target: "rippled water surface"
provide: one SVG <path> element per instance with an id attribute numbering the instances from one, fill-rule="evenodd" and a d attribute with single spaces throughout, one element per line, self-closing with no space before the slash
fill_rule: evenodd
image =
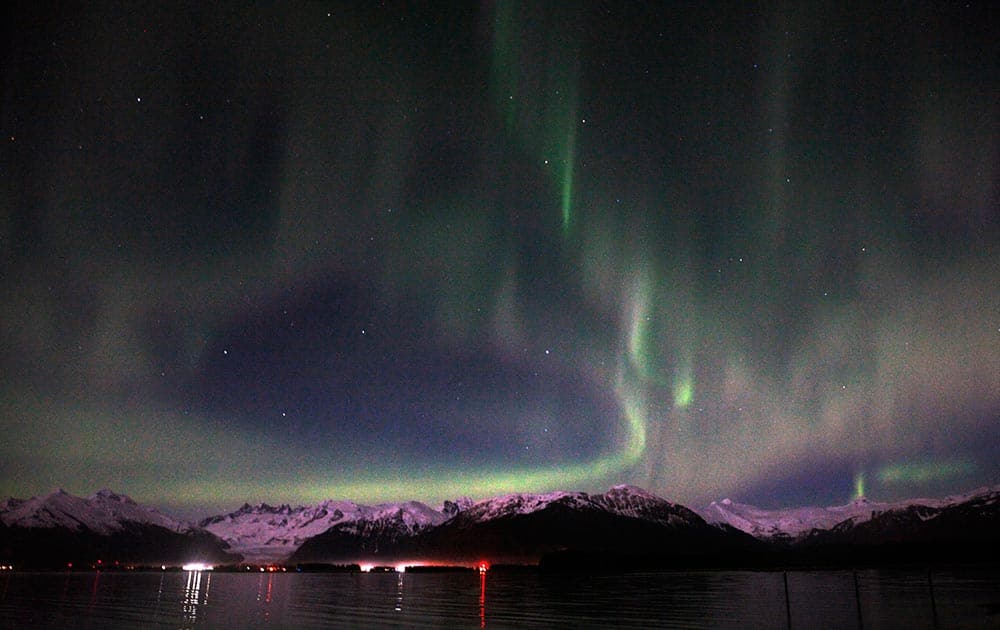
<path id="1" fill-rule="evenodd" d="M 945 571 L 868 571 L 788 572 L 786 605 L 785 574 L 778 572 L 671 572 L 616 575 L 474 574 L 252 574 L 197 572 L 127 573 L 7 573 L 0 575 L 0 628 L 168 627 L 452 627 L 754 627 L 793 628 L 1000 627 L 1000 570 L 966 569 Z"/>

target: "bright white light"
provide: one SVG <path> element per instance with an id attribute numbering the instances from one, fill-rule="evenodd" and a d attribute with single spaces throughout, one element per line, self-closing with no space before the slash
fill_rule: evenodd
<path id="1" fill-rule="evenodd" d="M 405 572 L 406 566 L 405 564 L 401 564 L 396 566 L 396 569 L 397 573 L 401 573 Z"/>
<path id="2" fill-rule="evenodd" d="M 361 564 L 360 567 L 362 572 L 370 572 L 374 565 L 372 564 Z"/>
<path id="3" fill-rule="evenodd" d="M 182 569 L 186 571 L 209 571 L 213 570 L 213 566 L 204 563 L 196 562 L 194 563 L 189 563 L 182 565 Z"/>

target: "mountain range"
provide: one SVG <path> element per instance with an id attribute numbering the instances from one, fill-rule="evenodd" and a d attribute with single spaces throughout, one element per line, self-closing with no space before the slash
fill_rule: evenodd
<path id="1" fill-rule="evenodd" d="M 257 506 L 245 505 L 233 512 L 204 519 L 197 525 L 227 543 L 235 551 L 254 562 L 279 562 L 287 559 L 308 540 L 330 530 L 347 533 L 376 547 L 383 538 L 395 540 L 412 536 L 443 523 L 463 507 L 471 505 L 470 499 L 448 504 L 438 510 L 414 501 L 367 506 L 348 501 L 328 500 L 314 506 L 291 507 L 287 504 L 275 507 L 263 503 Z"/>
<path id="2" fill-rule="evenodd" d="M 509 494 L 472 503 L 443 522 L 410 535 L 404 535 L 391 520 L 373 524 L 368 532 L 355 527 L 336 526 L 302 544 L 289 559 L 294 562 L 340 561 L 352 558 L 431 558 L 469 564 L 485 558 L 510 562 L 536 563 L 544 555 L 567 550 L 583 550 L 619 553 L 688 556 L 699 554 L 714 554 L 722 550 L 740 550 L 756 541 L 741 532 L 723 530 L 708 524 L 692 510 L 631 486 L 615 486 L 606 493 L 556 492 L 540 494 Z"/>
<path id="3" fill-rule="evenodd" d="M 328 500 L 312 506 L 244 505 L 237 510 L 191 523 L 178 520 L 105 489 L 83 499 L 61 491 L 25 500 L 11 498 L 0 501 L 0 563 L 39 567 L 92 566 L 98 563 L 173 565 L 195 560 L 213 563 L 276 563 L 369 562 L 376 564 L 422 561 L 472 563 L 482 560 L 563 566 L 739 566 L 917 561 L 996 561 L 1000 526 L 1000 487 L 984 488 L 965 495 L 887 503 L 858 499 L 844 506 L 767 510 L 725 499 L 695 511 L 632 486 L 618 485 L 603 493 L 564 492 L 510 494 L 477 501 L 463 498 L 434 507 L 415 501 L 368 506 L 349 501 Z"/>
<path id="4" fill-rule="evenodd" d="M 940 499 L 921 498 L 887 503 L 858 498 L 843 506 L 790 508 L 767 510 L 725 499 L 710 504 L 700 513 L 709 523 L 729 525 L 763 540 L 787 543 L 800 543 L 819 536 L 824 532 L 842 532 L 884 527 L 889 522 L 898 521 L 901 515 L 911 512 L 921 515 L 920 522 L 930 521 L 942 515 L 950 515 L 962 511 L 962 506 L 979 506 L 978 514 L 986 514 L 993 510 L 1000 495 L 1000 486 L 981 488 L 970 493 L 950 496 Z M 864 525 L 873 521 L 873 525 Z"/>
<path id="5" fill-rule="evenodd" d="M 241 557 L 228 551 L 228 545 L 212 534 L 191 524 L 176 520 L 153 509 L 138 504 L 129 497 L 106 490 L 99 491 L 87 498 L 73 496 L 60 489 L 47 495 L 23 500 L 11 498 L 0 501 L 0 556 L 6 565 L 47 568 L 111 567 L 138 564 L 160 564 L 179 565 L 197 558 L 212 563 L 237 562 Z"/>

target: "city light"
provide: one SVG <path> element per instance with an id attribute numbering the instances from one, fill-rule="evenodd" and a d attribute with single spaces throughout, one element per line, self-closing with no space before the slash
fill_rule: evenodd
<path id="1" fill-rule="evenodd" d="M 197 562 L 192 563 L 188 563 L 181 566 L 184 571 L 209 571 L 213 570 L 213 566 L 203 563 Z"/>

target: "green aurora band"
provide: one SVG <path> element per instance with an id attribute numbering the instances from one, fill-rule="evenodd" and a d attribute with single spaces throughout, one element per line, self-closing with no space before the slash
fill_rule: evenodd
<path id="1" fill-rule="evenodd" d="M 296 497 L 298 501 L 318 502 L 334 496 L 363 497 L 367 500 L 398 500 L 400 496 L 449 497 L 464 495 L 479 497 L 514 491 L 539 491 L 547 489 L 579 487 L 596 479 L 609 480 L 637 465 L 642 459 L 646 446 L 646 418 L 644 400 L 640 389 L 621 376 L 614 392 L 625 420 L 627 434 L 621 448 L 596 460 L 567 465 L 532 467 L 498 473 L 460 469 L 450 469 L 414 474 L 377 473 L 342 483 L 330 483 L 328 477 L 301 478 L 285 481 L 261 483 L 244 482 L 224 483 L 224 488 L 195 479 L 172 489 L 161 498 L 180 493 L 192 501 L 209 503 L 218 500 L 218 496 L 275 496 Z"/>
<path id="2" fill-rule="evenodd" d="M 903 483 L 924 483 L 930 481 L 952 479 L 970 475 L 975 472 L 976 467 L 973 462 L 965 460 L 951 460 L 953 461 L 890 464 L 880 469 L 877 475 L 880 482 L 888 484 Z"/>

